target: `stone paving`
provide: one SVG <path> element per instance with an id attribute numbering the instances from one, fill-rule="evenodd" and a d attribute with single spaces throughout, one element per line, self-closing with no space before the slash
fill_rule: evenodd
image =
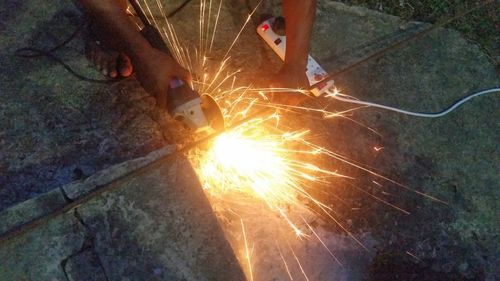
<path id="1" fill-rule="evenodd" d="M 475 99 L 443 119 L 419 119 L 374 109 L 358 110 L 351 118 L 376 130 L 378 136 L 345 120 L 320 122 L 303 116 L 303 121 L 339 152 L 410 186 L 444 199 L 449 205 L 442 205 L 393 189 L 377 190 L 367 175 L 345 168 L 345 172 L 362 179 L 370 192 L 412 211 L 409 217 L 398 214 L 359 193 L 342 193 L 350 207 L 336 210 L 358 233 L 368 233 L 377 243 L 371 263 L 352 264 L 344 280 L 386 280 L 400 276 L 408 280 L 494 280 L 500 278 L 496 270 L 499 226 L 497 220 L 498 176 L 498 96 Z M 168 145 L 183 142 L 186 136 L 167 118 L 157 111 L 152 100 L 133 79 L 108 86 L 78 81 L 57 64 L 46 59 L 28 60 L 12 56 L 17 48 L 33 45 L 42 48 L 53 46 L 77 27 L 78 11 L 67 1 L 47 0 L 42 7 L 37 1 L 3 1 L 0 5 L 10 9 L 0 9 L 0 205 L 1 233 L 62 207 L 119 174 L 169 153 Z M 242 274 L 192 171 L 182 159 L 151 170 L 137 178 L 119 182 L 124 188 L 101 196 L 0 247 L 0 280 L 220 280 L 221 271 L 228 275 L 221 280 L 240 280 Z M 440 29 L 425 38 L 336 78 L 336 84 L 345 93 L 364 99 L 418 111 L 438 111 L 466 94 L 500 84 L 494 67 L 476 44 L 465 41 L 457 31 Z M 311 53 L 331 74 L 394 41 L 410 35 L 427 25 L 403 22 L 399 18 L 326 0 L 319 2 Z M 249 83 L 279 68 L 279 60 L 258 38 L 251 25 L 241 35 L 232 52 L 231 68 L 242 68 L 241 83 Z M 225 27 L 216 39 L 214 57 L 222 55 L 257 0 L 239 1 L 224 5 L 220 24 Z M 78 37 L 56 54 L 82 74 L 101 79 L 87 64 L 82 52 L 83 41 Z M 172 20 L 184 40 L 196 42 L 198 5 L 191 3 Z M 258 13 L 279 13 L 279 2 L 265 1 Z M 315 275 L 322 280 L 333 276 L 327 269 Z M 343 105 L 322 100 L 333 109 L 343 110 Z M 333 235 L 339 232 L 323 224 Z M 374 153 L 374 146 L 384 148 Z M 136 159 L 151 152 L 147 158 Z"/>
<path id="2" fill-rule="evenodd" d="M 188 161 L 178 157 L 163 161 L 132 177 L 123 176 L 173 152 L 171 148 L 153 152 L 146 157 L 129 161 L 109 168 L 80 182 L 83 192 L 78 193 L 72 192 L 74 185 L 67 185 L 52 192 L 54 197 L 64 195 L 69 203 L 96 189 L 114 185 L 114 190 L 96 197 L 41 224 L 33 230 L 17 235 L 14 239 L 6 240 L 0 247 L 0 280 L 189 280 L 245 280 L 244 276 L 220 227 Z M 10 221 L 10 225 L 19 226 L 33 219 L 25 212 L 36 213 L 40 201 L 28 200 L 22 207 L 23 212 L 15 216 L 6 211 L 0 215 L 2 221 Z M 47 212 L 57 211 L 61 208 L 45 200 Z"/>

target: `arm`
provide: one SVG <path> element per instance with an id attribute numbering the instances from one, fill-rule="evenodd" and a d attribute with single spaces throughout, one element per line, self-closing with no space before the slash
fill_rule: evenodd
<path id="1" fill-rule="evenodd" d="M 126 13 L 127 1 L 119 0 L 79 0 L 95 23 L 102 34 L 99 34 L 104 44 L 117 51 L 125 53 L 131 60 L 139 81 L 145 90 L 156 97 L 157 102 L 160 107 L 165 107 L 166 103 L 165 95 L 168 89 L 170 80 L 176 77 L 186 80 L 190 80 L 190 74 L 184 69 L 170 56 L 152 47 L 149 43 L 140 33 L 135 25 L 128 17 Z"/>

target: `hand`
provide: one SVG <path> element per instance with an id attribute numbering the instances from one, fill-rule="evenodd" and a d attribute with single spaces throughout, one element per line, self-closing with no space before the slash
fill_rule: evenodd
<path id="1" fill-rule="evenodd" d="M 272 77 L 270 84 L 270 88 L 279 88 L 300 89 L 304 90 L 308 88 L 309 84 L 307 77 L 305 73 L 305 68 L 285 65 L 281 69 L 277 74 Z M 273 92 L 271 98 L 271 102 L 276 103 L 295 106 L 298 105 L 307 99 L 308 97 L 305 93 L 293 92 Z"/>
<path id="2" fill-rule="evenodd" d="M 145 90 L 156 98 L 157 104 L 159 107 L 165 109 L 170 81 L 175 78 L 178 78 L 190 84 L 192 78 L 188 71 L 179 65 L 170 55 L 151 47 L 150 47 L 140 52 L 138 52 L 136 57 L 132 59 L 132 61 L 138 79 Z"/>

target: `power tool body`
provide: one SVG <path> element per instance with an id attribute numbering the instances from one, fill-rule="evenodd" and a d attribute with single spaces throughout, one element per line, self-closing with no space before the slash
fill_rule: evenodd
<path id="1" fill-rule="evenodd" d="M 214 98 L 207 94 L 200 95 L 195 91 L 186 83 L 179 79 L 172 79 L 166 96 L 168 113 L 175 119 L 182 122 L 188 128 L 196 133 L 209 133 L 218 132 L 224 130 L 224 119 L 221 111 Z M 141 29 L 141 33 L 151 45 L 153 47 L 171 56 L 171 53 L 158 30 L 148 22 L 147 18 L 142 11 L 136 0 L 128 0 L 132 6 L 142 22 L 144 27 Z"/>

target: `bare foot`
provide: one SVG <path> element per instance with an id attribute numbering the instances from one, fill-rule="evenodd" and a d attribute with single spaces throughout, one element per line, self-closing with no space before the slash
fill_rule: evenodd
<path id="1" fill-rule="evenodd" d="M 309 85 L 307 77 L 305 74 L 305 70 L 301 68 L 295 69 L 290 67 L 284 66 L 279 72 L 272 77 L 269 84 L 271 88 L 298 89 L 305 90 Z M 306 93 L 302 93 L 297 91 L 278 91 L 272 93 L 271 100 L 272 102 L 282 104 L 295 106 L 298 105 L 304 101 L 309 97 Z"/>
<path id="2" fill-rule="evenodd" d="M 133 67 L 131 61 L 129 57 L 123 53 L 118 52 L 106 47 L 101 41 L 96 39 L 97 38 L 96 34 L 92 34 L 92 36 L 87 36 L 85 44 L 85 49 L 87 58 L 94 66 L 97 70 L 101 71 L 103 75 L 108 76 L 111 78 L 124 77 L 129 77 L 133 72 Z"/>

